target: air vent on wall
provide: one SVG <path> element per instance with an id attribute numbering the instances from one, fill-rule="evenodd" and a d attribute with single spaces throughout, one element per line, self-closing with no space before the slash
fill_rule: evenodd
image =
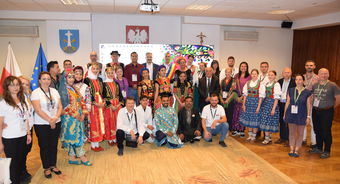
<path id="1" fill-rule="evenodd" d="M 258 39 L 258 32 L 254 31 L 224 31 L 224 40 L 230 40 L 247 41 L 257 41 Z"/>
<path id="2" fill-rule="evenodd" d="M 38 26 L 18 26 L 4 25 L 0 25 L 0 37 L 39 37 L 39 30 Z"/>

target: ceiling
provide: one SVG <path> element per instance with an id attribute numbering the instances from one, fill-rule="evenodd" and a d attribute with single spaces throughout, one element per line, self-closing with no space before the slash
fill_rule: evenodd
<path id="1" fill-rule="evenodd" d="M 195 16 L 223 17 L 230 18 L 262 19 L 271 20 L 283 20 L 288 18 L 284 15 L 276 15 L 268 14 L 269 11 L 281 9 L 292 9 L 296 11 L 287 15 L 292 20 L 317 16 L 340 11 L 340 0 L 153 0 L 154 2 L 160 5 L 160 15 L 172 15 Z M 63 5 L 60 0 L 0 0 L 0 10 L 14 10 L 37 11 L 77 12 L 108 13 L 142 14 L 139 10 L 139 5 L 145 0 L 87 0 L 88 5 Z M 191 5 L 207 5 L 212 7 L 206 10 L 191 10 L 185 9 Z"/>

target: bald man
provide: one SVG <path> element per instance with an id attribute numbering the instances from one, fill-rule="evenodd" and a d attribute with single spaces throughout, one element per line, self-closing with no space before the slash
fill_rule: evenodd
<path id="1" fill-rule="evenodd" d="M 98 60 L 97 53 L 94 51 L 93 50 L 90 54 L 90 63 L 87 64 L 88 69 L 90 67 L 92 63 L 98 63 L 97 58 Z M 100 68 L 102 71 L 102 65 L 103 64 L 99 63 Z"/>
<path id="2" fill-rule="evenodd" d="M 284 113 L 284 109 L 286 102 L 286 95 L 289 88 L 291 88 L 296 87 L 295 80 L 296 79 L 292 78 L 292 69 L 287 67 L 283 69 L 282 74 L 283 78 L 279 79 L 278 82 L 280 85 L 282 92 L 281 98 L 278 105 L 279 105 L 280 115 L 279 124 L 280 122 L 280 138 L 274 143 L 279 144 L 284 144 L 284 146 L 289 146 L 288 141 L 289 132 L 287 123 L 285 123 L 283 119 Z"/>
<path id="3" fill-rule="evenodd" d="M 210 96 L 213 94 L 219 95 L 220 91 L 220 89 L 219 78 L 218 78 L 214 75 L 213 74 L 213 70 L 211 67 L 207 67 L 206 69 L 205 67 L 205 77 L 201 78 L 199 81 L 199 85 L 200 103 L 200 111 L 202 111 L 203 107 L 206 105 L 210 103 Z"/>
<path id="4" fill-rule="evenodd" d="M 330 157 L 331 146 L 332 142 L 332 130 L 331 132 L 334 110 L 340 103 L 340 90 L 339 86 L 335 83 L 329 80 L 329 71 L 325 68 L 321 68 L 318 73 L 319 82 L 312 86 L 313 92 L 313 104 L 312 117 L 314 125 L 314 130 L 316 137 L 317 146 L 310 150 L 309 153 L 321 154 L 320 158 L 324 159 Z"/>

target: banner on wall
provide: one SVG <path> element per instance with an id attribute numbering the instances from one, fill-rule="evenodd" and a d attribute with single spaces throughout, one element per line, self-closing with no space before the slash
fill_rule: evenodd
<path id="1" fill-rule="evenodd" d="M 190 45 L 168 44 L 99 44 L 99 52 L 100 62 L 104 64 L 108 63 L 112 61 L 110 53 L 113 51 L 118 51 L 121 55 L 118 61 L 128 65 L 131 61 L 130 56 L 131 52 L 137 52 L 138 56 L 138 63 L 142 64 L 146 62 L 145 55 L 147 52 L 151 52 L 153 55 L 153 62 L 157 64 L 164 64 L 164 59 L 165 53 L 170 52 L 172 61 L 176 61 L 177 58 L 183 56 L 187 58 L 191 53 L 195 58 L 193 64 L 196 65 L 201 62 L 204 62 L 208 64 L 214 59 L 214 53 L 213 46 L 205 45 Z"/>
<path id="2" fill-rule="evenodd" d="M 128 25 L 130 26 L 126 26 L 126 43 L 131 44 L 149 44 L 149 26 L 134 26 Z"/>
<path id="3" fill-rule="evenodd" d="M 60 29 L 59 32 L 60 48 L 66 53 L 70 54 L 74 53 L 78 50 L 79 46 L 79 30 L 64 29 Z"/>

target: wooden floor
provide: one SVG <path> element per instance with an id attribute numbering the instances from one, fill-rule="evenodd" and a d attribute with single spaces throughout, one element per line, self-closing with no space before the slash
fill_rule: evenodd
<path id="1" fill-rule="evenodd" d="M 116 154 L 117 148 L 108 148 L 105 152 L 97 153 L 89 152 L 89 156 L 91 160 L 95 165 L 93 167 L 75 166 L 71 166 L 66 163 L 66 152 L 62 150 L 59 151 L 59 158 L 58 165 L 66 174 L 60 177 L 56 177 L 52 180 L 45 180 L 42 176 L 41 164 L 39 156 L 39 150 L 36 139 L 32 151 L 29 156 L 28 169 L 31 174 L 37 174 L 31 183 L 117 183 L 121 184 L 130 183 L 140 184 L 149 183 L 167 183 L 222 183 L 295 183 L 325 183 L 329 184 L 334 183 L 340 183 L 340 123 L 333 123 L 333 143 L 332 147 L 331 158 L 323 160 L 316 155 L 308 155 L 306 146 L 302 149 L 300 158 L 292 158 L 287 155 L 289 148 L 274 144 L 266 146 L 262 146 L 259 142 L 254 144 L 245 143 L 244 139 L 236 138 L 237 141 L 231 138 L 227 138 L 226 141 L 229 147 L 224 150 L 218 146 L 216 141 L 211 145 L 202 141 L 198 144 L 188 145 L 181 149 L 175 150 L 170 150 L 166 148 L 157 148 L 152 145 L 148 144 L 142 146 L 136 150 L 127 149 L 123 158 L 117 157 Z M 104 180 L 103 182 L 99 176 L 111 176 L 105 178 L 120 178 L 115 182 L 111 179 Z M 111 171 L 106 170 L 111 167 Z"/>

